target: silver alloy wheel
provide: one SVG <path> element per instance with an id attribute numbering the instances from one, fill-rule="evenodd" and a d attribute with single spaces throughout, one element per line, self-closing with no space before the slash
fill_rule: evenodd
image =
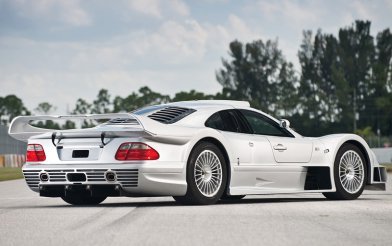
<path id="1" fill-rule="evenodd" d="M 352 150 L 347 150 L 342 156 L 340 160 L 339 167 L 339 173 L 340 181 L 343 187 L 348 193 L 353 194 L 357 193 L 361 188 L 364 181 L 364 165 L 362 160 L 358 153 Z"/>
<path id="2" fill-rule="evenodd" d="M 207 197 L 211 197 L 215 196 L 218 192 L 221 186 L 222 182 L 222 165 L 217 155 L 213 151 L 207 150 L 203 150 L 199 155 L 196 160 L 194 171 L 194 178 L 198 189 L 203 195 Z"/>

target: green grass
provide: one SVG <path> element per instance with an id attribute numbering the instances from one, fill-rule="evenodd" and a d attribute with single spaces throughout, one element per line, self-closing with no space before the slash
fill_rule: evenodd
<path id="1" fill-rule="evenodd" d="M 22 173 L 21 168 L 10 168 L 6 167 L 8 168 L 0 168 L 0 181 L 3 181 L 17 179 L 23 178 L 23 174 Z"/>

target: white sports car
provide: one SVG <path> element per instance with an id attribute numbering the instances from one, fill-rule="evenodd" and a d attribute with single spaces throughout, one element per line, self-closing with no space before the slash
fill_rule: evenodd
<path id="1" fill-rule="evenodd" d="M 26 157 L 26 163 L 23 167 L 23 173 L 28 187 L 46 197 L 60 197 L 68 203 L 78 205 L 100 203 L 110 196 L 173 196 L 176 201 L 186 204 L 214 204 L 220 199 L 240 199 L 246 195 L 252 195 L 286 193 L 319 192 L 329 199 L 354 199 L 360 196 L 364 188 L 384 190 L 387 177 L 385 168 L 380 166 L 366 142 L 359 136 L 352 134 L 337 134 L 314 138 L 303 137 L 291 129 L 288 120 L 277 120 L 266 114 L 250 107 L 249 102 L 209 100 L 181 102 L 146 107 L 128 114 L 115 114 L 68 116 L 23 116 L 15 118 L 11 124 L 9 134 L 14 138 L 28 142 Z M 75 119 L 75 118 L 87 120 L 109 120 L 104 123 L 89 129 L 53 130 L 33 127 L 30 123 L 35 120 Z"/>

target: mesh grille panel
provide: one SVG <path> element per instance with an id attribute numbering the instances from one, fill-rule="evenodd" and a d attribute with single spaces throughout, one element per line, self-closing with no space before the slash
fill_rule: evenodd
<path id="1" fill-rule="evenodd" d="M 27 184 L 30 188 L 34 189 L 38 189 L 38 185 L 40 181 L 39 176 L 39 172 L 42 170 L 26 170 L 22 172 L 25 178 Z"/>
<path id="2" fill-rule="evenodd" d="M 33 189 L 38 190 L 40 182 L 40 176 L 39 178 L 41 172 L 45 172 L 49 175 L 49 180 L 45 182 L 45 184 L 58 183 L 62 183 L 66 184 L 70 183 L 67 179 L 67 173 L 85 173 L 87 178 L 85 182 L 92 182 L 98 184 L 103 183 L 107 184 L 105 177 L 105 172 L 110 170 L 108 169 L 68 169 L 64 170 L 58 169 L 38 169 L 36 170 L 24 170 L 23 173 L 28 186 Z M 124 187 L 138 187 L 138 169 L 112 169 L 116 174 L 117 178 L 117 182 Z"/>
<path id="3" fill-rule="evenodd" d="M 138 170 L 136 169 L 125 169 L 127 170 L 121 169 L 113 169 L 117 175 L 117 181 L 122 184 L 123 187 L 137 187 L 138 185 Z"/>

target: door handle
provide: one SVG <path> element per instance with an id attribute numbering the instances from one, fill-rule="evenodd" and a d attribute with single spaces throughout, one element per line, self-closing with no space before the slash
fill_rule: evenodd
<path id="1" fill-rule="evenodd" d="M 273 148 L 276 150 L 281 151 L 287 150 L 287 147 L 286 147 L 281 144 L 277 144 L 279 145 L 275 145 Z"/>
<path id="2" fill-rule="evenodd" d="M 249 146 L 252 147 L 254 146 L 253 142 L 249 142 Z"/>

